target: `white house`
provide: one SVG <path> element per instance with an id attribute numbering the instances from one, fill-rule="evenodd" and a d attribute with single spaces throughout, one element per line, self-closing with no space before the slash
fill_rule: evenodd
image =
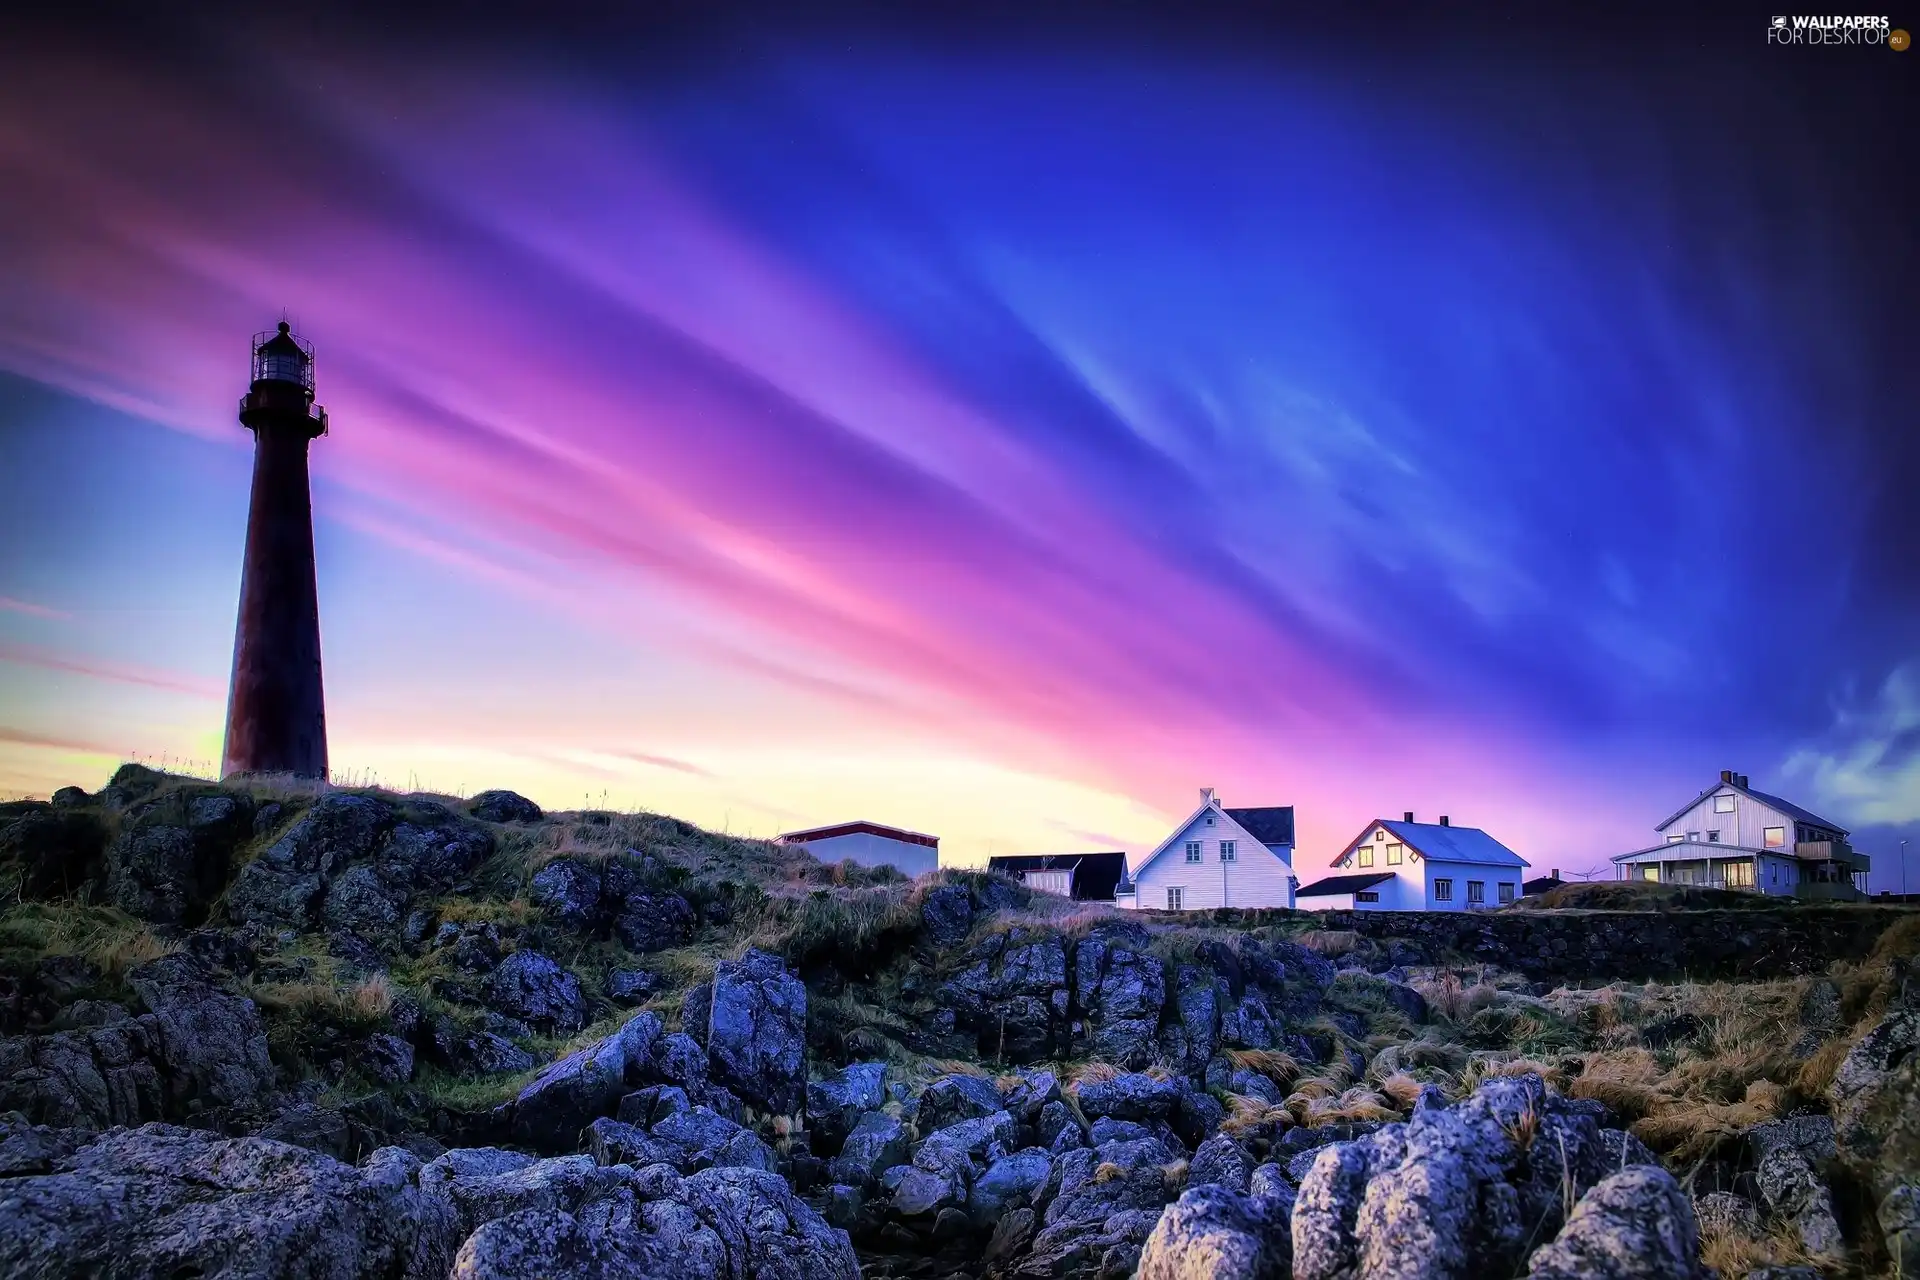
<path id="1" fill-rule="evenodd" d="M 1437 823 L 1417 823 L 1411 810 L 1399 821 L 1377 819 L 1369 823 L 1331 864 L 1336 874 L 1298 889 L 1295 902 L 1303 909 L 1332 909 L 1430 911 L 1478 910 L 1510 904 L 1520 895 L 1526 861 L 1480 829 L 1454 826 L 1444 814 Z"/>
<path id="2" fill-rule="evenodd" d="M 777 841 L 782 844 L 801 846 L 823 863 L 834 863 L 849 859 L 863 866 L 893 866 L 911 879 L 938 867 L 938 837 L 862 820 L 782 834 Z"/>
<path id="3" fill-rule="evenodd" d="M 1291 862 L 1294 840 L 1293 807 L 1223 808 L 1210 787 L 1201 789 L 1201 805 L 1146 857 L 1130 864 L 1130 873 L 1115 892 L 1115 904 L 1123 909 L 1196 910 L 1223 907 L 1292 907 L 1295 882 Z"/>
<path id="4" fill-rule="evenodd" d="M 1865 897 L 1863 882 L 1871 860 L 1847 844 L 1847 830 L 1786 800 L 1751 788 L 1746 775 L 1724 770 L 1718 780 L 1654 829 L 1662 836 L 1658 844 L 1613 857 L 1620 878 L 1745 890 L 1768 894 L 1832 900 L 1855 900 Z"/>

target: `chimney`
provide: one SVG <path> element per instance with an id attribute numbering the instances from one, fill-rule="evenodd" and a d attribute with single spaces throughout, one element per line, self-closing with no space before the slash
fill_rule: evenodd
<path id="1" fill-rule="evenodd" d="M 1740 774 L 1737 779 L 1737 785 L 1744 789 L 1749 786 L 1749 782 L 1748 775 Z"/>
<path id="2" fill-rule="evenodd" d="M 1557 868 L 1551 868 L 1549 875 L 1549 879 L 1557 882 L 1561 879 Z"/>
<path id="3" fill-rule="evenodd" d="M 1414 822 L 1415 815 L 1414 811 L 1404 811 L 1403 821 L 1410 823 Z"/>
<path id="4" fill-rule="evenodd" d="M 1439 817 L 1439 825 L 1443 827 L 1449 826 L 1449 818 L 1446 814 Z"/>
<path id="5" fill-rule="evenodd" d="M 1723 769 L 1720 774 L 1720 779 L 1722 783 L 1729 784 L 1734 782 L 1736 775 L 1732 770 Z"/>

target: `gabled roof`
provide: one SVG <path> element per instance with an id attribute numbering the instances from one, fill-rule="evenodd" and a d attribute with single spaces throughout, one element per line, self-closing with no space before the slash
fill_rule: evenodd
<path id="1" fill-rule="evenodd" d="M 1267 851 L 1278 860 L 1285 861 L 1268 849 L 1266 842 L 1240 824 L 1231 811 L 1222 808 L 1212 794 L 1212 788 L 1204 790 L 1205 797 L 1201 805 L 1175 826 L 1167 838 L 1136 865 L 1130 866 L 1126 879 L 1130 882 L 1137 882 L 1140 876 L 1151 863 L 1168 850 L 1195 821 L 1210 812 L 1222 816 L 1229 835 L 1243 836 L 1251 843 Z M 1255 813 L 1271 813 L 1271 809 L 1254 809 Z"/>
<path id="2" fill-rule="evenodd" d="M 1384 828 L 1415 852 L 1430 861 L 1514 867 L 1525 867 L 1531 865 L 1483 831 L 1476 828 L 1381 819 L 1374 819 L 1367 824 L 1360 833 L 1335 860 L 1336 864 L 1353 853 L 1362 842 L 1362 838 L 1376 827 Z"/>
<path id="3" fill-rule="evenodd" d="M 1797 821 L 1832 829 L 1844 836 L 1850 833 L 1847 829 L 1780 797 L 1756 790 L 1736 782 L 1717 780 L 1653 829 L 1663 831 L 1699 803 L 1724 789 L 1739 792 L 1758 802 L 1766 805 Z"/>
<path id="4" fill-rule="evenodd" d="M 1294 845 L 1294 810 L 1292 805 L 1249 808 L 1232 808 L 1222 810 L 1255 839 L 1266 845 Z"/>
<path id="5" fill-rule="evenodd" d="M 1395 878 L 1392 872 L 1329 876 L 1295 891 L 1296 898 L 1340 895 L 1359 891 Z"/>
<path id="6" fill-rule="evenodd" d="M 1093 853 L 1037 855 L 1005 855 L 989 857 L 988 870 L 1016 876 L 1033 871 L 1070 871 L 1071 898 L 1084 901 L 1110 900 L 1125 871 L 1125 852 L 1097 852 Z"/>
<path id="7" fill-rule="evenodd" d="M 868 834 L 937 849 L 938 845 L 937 837 L 863 820 L 786 833 L 776 837 L 779 843 L 798 844 L 852 834 Z"/>

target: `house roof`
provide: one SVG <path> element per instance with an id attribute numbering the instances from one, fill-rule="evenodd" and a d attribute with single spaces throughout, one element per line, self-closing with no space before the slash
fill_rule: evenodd
<path id="1" fill-rule="evenodd" d="M 1292 806 L 1270 806 L 1272 807 L 1232 808 L 1223 810 L 1251 836 L 1265 845 L 1294 845 L 1294 810 Z"/>
<path id="2" fill-rule="evenodd" d="M 1850 832 L 1839 824 L 1815 814 L 1783 798 L 1733 782 L 1717 780 L 1655 827 L 1655 831 L 1663 831 L 1696 805 L 1710 796 L 1724 789 L 1737 791 L 1798 821 L 1832 829 L 1844 836 Z"/>
<path id="3" fill-rule="evenodd" d="M 780 843 L 799 844 L 851 834 L 867 834 L 937 849 L 938 845 L 937 837 L 863 820 L 785 833 L 776 838 Z"/>
<path id="4" fill-rule="evenodd" d="M 1635 858 L 1671 861 L 1696 861 L 1731 855 L 1765 855 L 1785 859 L 1795 858 L 1797 854 L 1790 848 L 1758 848 L 1717 842 L 1695 841 L 1664 841 L 1659 844 L 1613 856 L 1610 860 L 1616 863 Z"/>
<path id="5" fill-rule="evenodd" d="M 1125 854 L 1121 852 L 1097 852 L 1091 853 L 1034 855 L 1009 855 L 989 857 L 989 870 L 1014 875 L 1032 871 L 1066 870 L 1070 872 L 1071 897 L 1077 900 L 1110 900 L 1125 873 Z"/>
<path id="6" fill-rule="evenodd" d="M 1530 866 L 1525 860 L 1479 828 L 1378 819 L 1371 820 L 1337 858 L 1336 863 L 1353 853 L 1364 837 L 1376 827 L 1383 827 L 1416 852 L 1430 861 L 1516 867 Z"/>
<path id="7" fill-rule="evenodd" d="M 1306 897 L 1332 896 L 1356 892 L 1394 878 L 1393 872 L 1329 876 L 1295 891 L 1296 899 Z"/>
<path id="8" fill-rule="evenodd" d="M 1125 880 L 1135 883 L 1149 865 L 1172 846 L 1193 822 L 1209 812 L 1221 815 L 1229 829 L 1227 834 L 1231 835 L 1235 832 L 1279 858 L 1258 835 L 1244 827 L 1235 816 L 1235 812 L 1249 812 L 1257 814 L 1270 814 L 1278 811 L 1271 808 L 1258 808 L 1250 810 L 1227 810 L 1218 804 L 1211 788 L 1205 788 L 1201 805 L 1175 826 L 1167 838 L 1136 865 L 1131 866 Z M 1288 807 L 1284 810 L 1290 815 L 1292 809 Z"/>
<path id="9" fill-rule="evenodd" d="M 1522 885 L 1522 893 L 1528 895 L 1547 892 L 1567 882 L 1557 875 L 1548 875 L 1524 881 Z"/>

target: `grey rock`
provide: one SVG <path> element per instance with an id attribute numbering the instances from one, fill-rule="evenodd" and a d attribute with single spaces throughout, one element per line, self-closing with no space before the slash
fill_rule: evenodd
<path id="1" fill-rule="evenodd" d="M 1756 1163 L 1762 1161 L 1774 1150 L 1784 1146 L 1796 1150 L 1816 1168 L 1837 1156 L 1835 1122 L 1829 1115 L 1794 1115 L 1756 1125 L 1746 1132 L 1749 1149 Z"/>
<path id="2" fill-rule="evenodd" d="M 1255 1167 L 1249 1179 L 1249 1194 L 1259 1198 L 1285 1201 L 1289 1218 L 1297 1195 L 1297 1187 L 1283 1166 L 1273 1163 L 1263 1163 Z"/>
<path id="3" fill-rule="evenodd" d="M 1698 1229 L 1685 1194 L 1671 1175 L 1659 1167 L 1640 1165 L 1610 1175 L 1585 1193 L 1553 1242 L 1534 1252 L 1527 1274 L 1531 1280 L 1583 1280 L 1596 1276 L 1618 1277 L 1622 1280 L 1698 1280 L 1703 1274 L 1698 1251 Z"/>
<path id="4" fill-rule="evenodd" d="M 1759 1164 L 1754 1180 L 1764 1202 L 1773 1212 L 1792 1224 L 1811 1257 L 1837 1265 L 1844 1263 L 1848 1252 L 1828 1189 L 1798 1147 L 1782 1144 L 1773 1147 Z"/>
<path id="5" fill-rule="evenodd" d="M 672 1114 L 690 1109 L 691 1104 L 686 1091 L 675 1085 L 651 1085 L 622 1096 L 616 1117 L 621 1122 L 646 1128 Z"/>
<path id="6" fill-rule="evenodd" d="M 684 1089 L 692 1096 L 698 1097 L 704 1093 L 708 1081 L 709 1063 L 706 1053 L 692 1037 L 683 1033 L 676 1033 L 662 1037 L 657 1043 L 652 1054 L 652 1069 L 659 1078 Z"/>
<path id="7" fill-rule="evenodd" d="M 882 1178 L 882 1189 L 890 1195 L 889 1212 L 894 1218 L 930 1233 L 941 1213 L 948 1210 L 956 1210 L 964 1203 L 965 1185 L 959 1178 L 948 1173 L 914 1166 L 902 1166 L 888 1169 Z"/>
<path id="8" fill-rule="evenodd" d="M 517 1140 L 537 1149 L 553 1151 L 573 1149 L 580 1131 L 596 1118 L 614 1113 L 623 1095 L 644 1081 L 640 1078 L 662 1029 L 658 1017 L 644 1011 L 631 1017 L 617 1032 L 552 1064 L 523 1090 L 512 1106 L 512 1124 Z"/>
<path id="9" fill-rule="evenodd" d="M 1837 1071 L 1829 1090 L 1839 1158 L 1870 1188 L 1885 1247 L 1899 1274 L 1920 1274 L 1920 1010 L 1896 1007 L 1852 1049 Z"/>
<path id="10" fill-rule="evenodd" d="M 1222 1133 L 1209 1138 L 1196 1149 L 1190 1160 L 1187 1177 L 1188 1188 L 1211 1185 L 1221 1186 L 1242 1195 L 1248 1192 L 1255 1163 L 1228 1134 Z"/>
<path id="11" fill-rule="evenodd" d="M 963 1185 L 987 1163 L 1008 1149 L 1014 1139 L 1015 1129 L 1010 1115 L 1003 1111 L 990 1116 L 961 1121 L 938 1130 L 924 1139 L 915 1151 L 912 1163 L 917 1167 L 953 1176 Z"/>
<path id="12" fill-rule="evenodd" d="M 1061 1101 L 1053 1101 L 1044 1105 L 1034 1123 L 1037 1139 L 1044 1145 L 1051 1147 L 1063 1132 L 1072 1128 L 1078 1136 L 1079 1125 L 1071 1110 Z"/>
<path id="13" fill-rule="evenodd" d="M 714 1080 L 757 1108 L 790 1115 L 801 1107 L 806 1078 L 804 1057 L 807 1004 L 806 988 L 778 956 L 751 949 L 739 960 L 720 963 L 713 982 L 709 1017 L 703 1038 Z"/>
<path id="14" fill-rule="evenodd" d="M 567 1035 L 581 1030 L 589 1021 L 586 1001 L 576 977 L 549 957 L 536 951 L 519 950 L 506 957 L 485 981 L 485 997 L 490 1007 L 526 1022 L 546 1035 Z"/>
<path id="15" fill-rule="evenodd" d="M 970 896 L 964 887 L 956 884 L 934 886 L 923 896 L 920 907 L 922 926 L 929 941 L 940 947 L 956 946 L 965 940 L 972 926 L 973 912 Z"/>
<path id="16" fill-rule="evenodd" d="M 1699 1195 L 1694 1202 L 1694 1210 L 1697 1223 L 1702 1233 L 1719 1232 L 1755 1237 L 1761 1232 L 1761 1221 L 1757 1206 L 1747 1197 L 1729 1192 L 1717 1191 Z"/>
<path id="17" fill-rule="evenodd" d="M 444 1201 L 421 1190 L 419 1162 L 399 1148 L 382 1148 L 358 1169 L 301 1148 L 259 1138 L 224 1139 L 210 1133 L 156 1124 L 112 1133 L 60 1160 L 51 1173 L 8 1179 L 0 1198 L 0 1274 L 33 1280 L 92 1275 L 158 1280 L 177 1276 L 274 1277 L 290 1280 L 347 1280 L 362 1276 L 435 1276 L 445 1274 L 458 1238 L 455 1214 Z"/>
<path id="18" fill-rule="evenodd" d="M 0 866 L 11 864 L 19 869 L 19 892 L 24 898 L 41 900 L 75 895 L 85 887 L 96 883 L 106 874 L 105 855 L 109 835 L 105 823 L 95 814 L 57 811 L 62 807 L 56 800 L 55 811 L 32 811 L 8 821 L 0 818 Z"/>
<path id="19" fill-rule="evenodd" d="M 650 1238 L 597 1231 L 572 1214 L 559 1210 L 533 1209 L 485 1223 L 459 1247 L 450 1280 L 522 1280 L 536 1276 L 544 1280 L 672 1280 L 693 1275 L 664 1243 Z"/>
<path id="20" fill-rule="evenodd" d="M 1116 1141 L 1130 1141 L 1146 1138 L 1158 1138 L 1157 1134 L 1150 1126 L 1129 1120 L 1119 1120 L 1103 1116 L 1094 1120 L 1089 1128 L 1088 1140 L 1092 1146 L 1097 1147 Z"/>
<path id="21" fill-rule="evenodd" d="M 991 1115 L 1004 1108 L 998 1089 L 987 1078 L 956 1072 L 936 1079 L 921 1093 L 914 1112 L 915 1124 L 924 1135 L 959 1121 Z"/>
<path id="22" fill-rule="evenodd" d="M 836 1152 L 862 1116 L 881 1107 L 886 1101 L 885 1078 L 887 1069 L 885 1062 L 857 1062 L 847 1066 L 828 1079 L 809 1081 L 806 1087 L 806 1103 L 809 1131 L 817 1138 L 816 1150 L 828 1154 Z"/>
<path id="23" fill-rule="evenodd" d="M 1080 1108 L 1088 1117 L 1109 1116 L 1118 1119 L 1147 1121 L 1168 1119 L 1180 1101 L 1181 1089 L 1175 1082 L 1142 1073 L 1124 1073 L 1108 1079 L 1082 1085 L 1076 1093 Z"/>
<path id="24" fill-rule="evenodd" d="M 584 861 L 571 858 L 559 858 L 545 864 L 531 879 L 528 896 L 560 924 L 579 930 L 591 929 L 600 918 L 602 884 L 600 874 Z"/>
<path id="25" fill-rule="evenodd" d="M 1270 1106 L 1278 1106 L 1284 1103 L 1286 1094 L 1266 1075 L 1241 1068 L 1233 1072 L 1228 1080 L 1227 1089 L 1231 1092 L 1260 1101 Z"/>
<path id="26" fill-rule="evenodd" d="M 532 801 L 509 790 L 488 790 L 473 796 L 468 802 L 469 813 L 481 821 L 495 823 L 526 822 L 539 822 L 545 817 L 544 811 Z"/>
<path id="27" fill-rule="evenodd" d="M 865 1188 L 875 1182 L 883 1171 L 893 1166 L 905 1164 L 909 1157 L 909 1137 L 907 1129 L 899 1120 L 880 1111 L 872 1111 L 862 1116 L 844 1142 L 839 1155 L 831 1163 L 832 1174 L 836 1181 Z"/>
<path id="28" fill-rule="evenodd" d="M 388 1033 L 376 1033 L 363 1040 L 355 1063 L 367 1078 L 382 1084 L 405 1084 L 412 1080 L 415 1068 L 415 1048 L 400 1036 Z"/>
<path id="29" fill-rule="evenodd" d="M 421 1168 L 420 1187 L 451 1205 L 456 1212 L 464 1235 L 486 1222 L 530 1209 L 575 1211 L 594 1199 L 604 1197 L 627 1182 L 627 1170 L 601 1167 L 589 1154 L 541 1159 L 497 1148 L 463 1148 L 452 1150 Z"/>
<path id="30" fill-rule="evenodd" d="M 1286 1280 L 1290 1273 L 1290 1233 L 1285 1215 L 1272 1202 L 1243 1195 L 1221 1185 L 1210 1184 L 1188 1189 L 1162 1215 L 1143 1246 L 1137 1276 L 1141 1280 Z"/>
<path id="31" fill-rule="evenodd" d="M 650 953 L 685 945 L 692 937 L 696 921 L 690 904 L 678 894 L 654 894 L 634 893 L 625 898 L 614 921 L 614 930 L 624 947 L 635 953 Z"/>
<path id="32" fill-rule="evenodd" d="M 643 969 L 616 969 L 608 975 L 605 985 L 605 991 L 608 998 L 623 1004 L 636 1004 L 644 1001 L 661 989 L 662 981 L 658 976 Z"/>
<path id="33" fill-rule="evenodd" d="M 194 924 L 205 918 L 209 906 L 226 886 L 236 846 L 250 833 L 254 806 L 250 796 L 204 787 L 185 787 L 134 805 L 123 818 L 120 833 L 107 852 L 107 888 L 109 898 L 131 914 L 168 924 Z"/>
<path id="34" fill-rule="evenodd" d="M 967 1197 L 967 1210 L 976 1229 L 990 1231 L 1001 1214 L 1015 1208 L 1043 1208 L 1043 1194 L 1048 1185 L 1052 1169 L 1052 1161 L 1047 1152 L 1037 1148 L 1028 1148 L 996 1159 L 972 1181 Z"/>
<path id="35" fill-rule="evenodd" d="M 130 970 L 126 980 L 151 1012 L 169 1100 L 182 1107 L 190 1101 L 241 1107 L 255 1103 L 274 1088 L 275 1076 L 263 1025 L 252 1001 L 223 993 L 210 984 L 204 966 L 185 954 L 174 954 Z"/>
<path id="36" fill-rule="evenodd" d="M 135 1022 L 124 1018 L 95 1028 L 0 1039 L 0 1112 L 16 1111 L 32 1122 L 60 1127 L 104 1128 L 160 1119 L 167 1110 L 167 1092 L 162 1080 L 157 1020 L 150 1015 Z"/>
<path id="37" fill-rule="evenodd" d="M 683 1172 L 692 1173 L 710 1167 L 733 1167 L 756 1168 L 772 1172 L 778 1164 L 772 1150 L 752 1132 L 703 1105 L 670 1114 L 653 1125 L 649 1134 L 654 1141 L 667 1144 L 681 1153 L 672 1163 Z"/>

